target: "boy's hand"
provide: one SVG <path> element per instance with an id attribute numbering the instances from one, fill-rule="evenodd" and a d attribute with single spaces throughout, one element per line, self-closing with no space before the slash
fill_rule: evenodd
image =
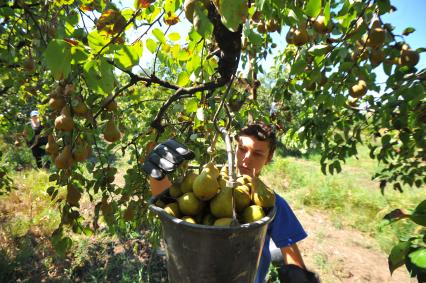
<path id="1" fill-rule="evenodd" d="M 195 156 L 195 154 L 185 146 L 176 141 L 172 139 L 170 139 L 156 146 L 151 152 L 143 164 L 142 167 L 145 172 L 155 179 L 160 180 L 164 178 L 167 174 L 172 172 L 184 161 L 193 159 Z"/>

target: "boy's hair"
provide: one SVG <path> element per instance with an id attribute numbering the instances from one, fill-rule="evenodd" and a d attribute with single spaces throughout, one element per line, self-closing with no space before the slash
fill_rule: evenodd
<path id="1" fill-rule="evenodd" d="M 257 121 L 242 128 L 238 134 L 236 135 L 236 139 L 237 139 L 241 136 L 249 136 L 257 138 L 259 140 L 264 141 L 268 141 L 270 146 L 270 153 L 274 152 L 277 146 L 277 140 L 274 127 L 261 121 Z"/>

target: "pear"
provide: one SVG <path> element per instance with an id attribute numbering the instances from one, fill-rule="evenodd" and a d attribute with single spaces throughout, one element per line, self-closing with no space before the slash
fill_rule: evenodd
<path id="1" fill-rule="evenodd" d="M 386 31 L 382 28 L 379 20 L 375 20 L 373 23 L 371 28 L 369 32 L 368 38 L 366 44 L 367 46 L 373 48 L 377 48 L 384 44 L 386 33 Z"/>
<path id="2" fill-rule="evenodd" d="M 232 188 L 224 187 L 226 188 L 221 189 L 219 193 L 210 201 L 210 210 L 212 214 L 213 215 L 217 218 L 230 217 L 232 217 L 233 213 L 232 208 Z"/>
<path id="3" fill-rule="evenodd" d="M 261 207 L 257 205 L 251 205 L 245 209 L 242 215 L 242 219 L 244 223 L 249 223 L 262 219 L 265 215 L 264 211 L 263 211 L 262 207 Z"/>
<path id="4" fill-rule="evenodd" d="M 169 189 L 169 193 L 171 197 L 175 198 L 175 199 L 179 197 L 183 194 L 179 186 L 175 184 L 173 184 Z"/>
<path id="5" fill-rule="evenodd" d="M 376 66 L 383 62 L 383 61 L 385 57 L 383 50 L 379 48 L 380 49 L 372 49 L 369 57 L 370 61 L 373 66 Z"/>
<path id="6" fill-rule="evenodd" d="M 215 221 L 215 217 L 211 214 L 209 214 L 211 213 L 207 214 L 203 217 L 202 222 L 203 225 L 213 225 Z"/>
<path id="7" fill-rule="evenodd" d="M 118 109 L 118 105 L 116 101 L 114 99 L 113 101 L 113 96 L 109 95 L 104 101 L 103 104 L 106 110 L 109 111 L 116 111 Z"/>
<path id="8" fill-rule="evenodd" d="M 210 174 L 205 171 L 203 171 L 200 175 L 196 177 L 193 183 L 193 191 L 196 197 L 200 199 L 206 201 L 212 199 L 218 193 L 219 189 L 219 185 L 217 181 L 217 176 Z"/>
<path id="9" fill-rule="evenodd" d="M 292 26 L 286 36 L 286 39 L 289 44 L 293 44 L 297 46 L 301 46 L 308 42 L 309 40 L 309 36 L 305 28 L 301 27 L 300 29 L 297 29 L 293 27 Z"/>
<path id="10" fill-rule="evenodd" d="M 178 203 L 176 202 L 175 202 L 167 204 L 164 208 L 165 212 L 177 218 L 181 217 L 181 213 L 179 209 Z"/>
<path id="11" fill-rule="evenodd" d="M 51 97 L 49 101 L 49 106 L 52 110 L 60 112 L 62 109 L 66 104 L 66 102 L 64 98 L 62 97 Z"/>
<path id="12" fill-rule="evenodd" d="M 253 202 L 257 205 L 266 208 L 273 207 L 275 204 L 275 194 L 272 189 L 271 189 L 264 184 L 260 179 L 256 179 L 253 183 L 253 187 L 252 196 Z"/>
<path id="13" fill-rule="evenodd" d="M 80 100 L 73 100 L 72 103 L 72 109 L 74 113 L 78 115 L 83 116 L 88 113 L 88 108 L 86 104 Z"/>
<path id="14" fill-rule="evenodd" d="M 49 155 L 53 156 L 57 156 L 59 152 L 59 147 L 54 138 L 52 134 L 49 134 L 48 137 L 48 143 L 46 145 L 45 150 Z"/>
<path id="15" fill-rule="evenodd" d="M 349 89 L 349 95 L 354 98 L 359 98 L 365 95 L 367 91 L 367 85 L 365 81 L 363 80 L 359 80 L 358 82 Z"/>
<path id="16" fill-rule="evenodd" d="M 236 210 L 239 212 L 243 211 L 244 209 L 250 205 L 251 201 L 250 192 L 250 188 L 246 185 L 240 185 L 235 188 L 235 200 Z"/>
<path id="17" fill-rule="evenodd" d="M 225 227 L 229 227 L 231 224 L 233 220 L 233 218 L 220 218 L 216 220 L 213 225 L 216 226 Z"/>
<path id="18" fill-rule="evenodd" d="M 67 169 L 71 167 L 73 163 L 72 152 L 71 147 L 70 145 L 66 145 L 63 150 L 55 159 L 55 164 L 58 169 Z"/>
<path id="19" fill-rule="evenodd" d="M 114 117 L 111 117 L 111 118 L 106 124 L 103 131 L 104 139 L 107 141 L 112 143 L 117 141 L 121 138 L 121 134 L 115 122 L 115 121 Z"/>
<path id="20" fill-rule="evenodd" d="M 55 121 L 55 128 L 58 130 L 68 132 L 72 131 L 72 130 L 74 127 L 74 122 L 71 116 L 70 109 L 66 106 L 64 106 L 61 111 L 61 115 L 56 118 Z"/>
<path id="21" fill-rule="evenodd" d="M 197 223 L 194 218 L 193 218 L 189 216 L 185 216 L 181 218 L 183 219 L 182 220 L 193 224 L 197 224 Z"/>
<path id="22" fill-rule="evenodd" d="M 81 197 L 81 193 L 79 189 L 73 184 L 69 184 L 67 187 L 67 195 L 66 199 L 69 204 L 73 206 L 77 206 Z"/>
<path id="23" fill-rule="evenodd" d="M 326 25 L 325 24 L 325 16 L 321 15 L 320 15 L 313 21 L 312 26 L 315 31 L 321 34 L 326 34 L 328 30 Z"/>
<path id="24" fill-rule="evenodd" d="M 401 49 L 401 51 L 400 56 L 398 60 L 398 64 L 402 66 L 414 67 L 419 61 L 419 54 L 415 51 L 410 49 L 410 47 L 406 44 L 404 44 Z"/>
<path id="25" fill-rule="evenodd" d="M 193 184 L 195 179 L 198 175 L 192 171 L 186 175 L 183 180 L 181 184 L 180 185 L 180 189 L 182 193 L 192 192 L 193 190 Z"/>
<path id="26" fill-rule="evenodd" d="M 191 192 L 187 192 L 189 193 L 186 193 L 180 197 L 178 199 L 179 210 L 185 215 L 195 216 L 196 215 L 202 211 L 203 206 L 202 202 Z"/>
<path id="27" fill-rule="evenodd" d="M 217 179 L 219 177 L 220 173 L 219 169 L 217 168 L 213 162 L 210 162 L 203 166 L 203 168 L 202 172 L 204 172 L 213 176 Z"/>

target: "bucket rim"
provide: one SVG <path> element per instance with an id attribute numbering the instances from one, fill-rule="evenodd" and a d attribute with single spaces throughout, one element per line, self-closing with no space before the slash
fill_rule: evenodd
<path id="1" fill-rule="evenodd" d="M 276 211 L 275 205 L 270 209 L 269 213 L 262 218 L 256 221 L 248 223 L 241 224 L 237 226 L 216 226 L 200 224 L 196 224 L 185 221 L 179 218 L 173 216 L 169 214 L 162 208 L 155 205 L 155 202 L 167 193 L 168 189 L 156 196 L 150 198 L 149 203 L 149 209 L 151 210 L 162 218 L 177 225 L 187 226 L 189 228 L 196 229 L 200 229 L 214 231 L 229 231 L 229 232 L 241 230 L 245 230 L 256 229 L 261 226 L 266 225 L 274 219 Z"/>

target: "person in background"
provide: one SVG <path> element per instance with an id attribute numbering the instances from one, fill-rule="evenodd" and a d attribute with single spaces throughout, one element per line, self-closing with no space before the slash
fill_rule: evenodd
<path id="1" fill-rule="evenodd" d="M 33 132 L 31 136 L 28 130 L 24 130 L 23 135 L 27 140 L 27 144 L 31 150 L 34 157 L 36 161 L 37 168 L 42 168 L 43 166 L 42 158 L 46 153 L 44 147 L 47 143 L 47 136 L 41 136 L 41 131 L 43 130 L 43 126 L 42 126 L 39 118 L 39 114 L 37 110 L 33 110 L 30 114 L 30 121 L 29 123 Z M 48 168 L 49 166 L 49 162 L 46 162 L 45 167 Z"/>

